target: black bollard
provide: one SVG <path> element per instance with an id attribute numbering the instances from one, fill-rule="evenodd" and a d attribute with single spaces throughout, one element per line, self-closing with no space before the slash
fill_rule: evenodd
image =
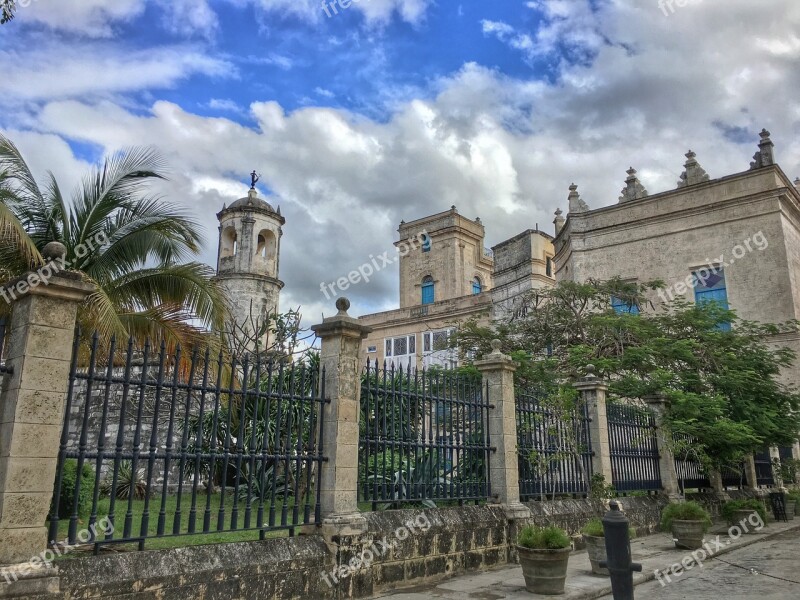
<path id="1" fill-rule="evenodd" d="M 602 519 L 604 530 L 607 560 L 601 562 L 600 566 L 609 570 L 614 600 L 634 600 L 633 571 L 642 572 L 642 565 L 632 562 L 629 531 L 629 521 L 621 511 L 617 502 L 613 499 L 610 504 L 610 509 Z"/>

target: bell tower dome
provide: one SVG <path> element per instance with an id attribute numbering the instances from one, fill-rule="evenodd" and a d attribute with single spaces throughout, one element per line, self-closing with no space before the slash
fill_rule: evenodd
<path id="1" fill-rule="evenodd" d="M 280 242 L 285 221 L 278 209 L 259 197 L 255 185 L 257 177 L 253 176 L 253 185 L 246 196 L 223 208 L 217 215 L 219 222 L 219 247 L 216 279 L 221 283 L 227 293 L 232 315 L 238 327 L 251 333 L 265 322 L 266 318 L 279 310 L 279 294 L 284 284 L 279 278 Z"/>

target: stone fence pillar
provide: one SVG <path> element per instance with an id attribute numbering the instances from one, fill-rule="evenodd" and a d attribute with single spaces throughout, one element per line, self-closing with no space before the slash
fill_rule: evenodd
<path id="1" fill-rule="evenodd" d="M 323 406 L 323 453 L 329 459 L 322 464 L 321 483 L 321 506 L 324 536 L 329 537 L 336 535 L 356 535 L 366 530 L 366 519 L 358 511 L 357 496 L 359 426 L 361 379 L 360 351 L 362 340 L 372 331 L 347 314 L 351 303 L 345 298 L 339 298 L 336 303 L 338 314 L 311 328 L 321 340 L 320 362 L 325 371 L 324 387 L 326 398 L 331 401 Z"/>
<path id="2" fill-rule="evenodd" d="M 78 307 L 94 288 L 74 273 L 63 272 L 50 277 L 48 281 L 36 284 L 39 275 L 33 274 L 26 278 L 30 289 L 14 301 L 7 351 L 7 365 L 13 371 L 3 377 L 0 399 L 0 565 L 14 565 L 2 569 L 5 578 L 11 578 L 11 586 L 0 581 L 0 597 L 16 595 L 26 597 L 58 589 L 56 571 L 38 561 L 29 562 L 46 550 L 46 523 L 53 492 Z"/>
<path id="3" fill-rule="evenodd" d="M 588 410 L 590 438 L 593 453 L 592 460 L 593 471 L 594 475 L 602 475 L 606 485 L 611 485 L 613 481 L 606 403 L 607 385 L 595 375 L 595 369 L 594 365 L 587 365 L 587 375 L 575 383 L 574 387 L 581 393 L 583 402 Z"/>
<path id="4" fill-rule="evenodd" d="M 489 467 L 493 494 L 503 506 L 509 520 L 529 518 L 531 513 L 520 501 L 515 395 L 514 376 L 517 366 L 511 358 L 500 351 L 500 341 L 495 339 L 492 343 L 493 352 L 486 356 L 484 360 L 478 361 L 474 364 L 482 374 L 485 386 L 488 390 L 488 401 L 493 407 L 489 412 L 489 433 L 491 442 L 496 450 L 491 454 Z"/>
<path id="5" fill-rule="evenodd" d="M 671 442 L 667 437 L 672 435 L 664 425 L 668 404 L 666 398 L 660 394 L 643 398 L 644 402 L 653 411 L 656 428 L 656 436 L 659 455 L 659 465 L 663 492 L 672 502 L 681 499 L 681 495 L 675 463 L 675 458 Z"/>

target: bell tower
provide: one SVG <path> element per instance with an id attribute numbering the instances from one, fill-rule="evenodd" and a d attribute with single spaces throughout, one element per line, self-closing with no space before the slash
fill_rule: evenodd
<path id="1" fill-rule="evenodd" d="M 262 326 L 269 315 L 279 311 L 279 294 L 284 284 L 279 278 L 280 242 L 285 219 L 281 216 L 280 211 L 258 196 L 255 184 L 258 179 L 254 173 L 253 183 L 248 195 L 223 208 L 217 215 L 219 222 L 219 247 L 216 279 L 221 283 L 227 294 L 232 314 L 240 334 L 252 335 L 257 327 Z"/>

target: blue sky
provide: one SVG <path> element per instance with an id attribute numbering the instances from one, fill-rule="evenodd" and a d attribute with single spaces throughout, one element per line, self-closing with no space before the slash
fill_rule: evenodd
<path id="1" fill-rule="evenodd" d="M 566 209 L 567 188 L 573 181 L 592 208 L 616 203 L 629 166 L 634 166 L 650 194 L 675 187 L 690 147 L 713 178 L 747 169 L 762 127 L 772 129 L 780 163 L 792 178 L 800 173 L 800 8 L 796 0 L 692 0 L 670 12 L 654 0 L 497 0 L 489 2 L 435 0 L 362 0 L 328 19 L 319 0 L 30 0 L 0 32 L 0 57 L 5 67 L 0 86 L 0 129 L 17 143 L 39 177 L 51 168 L 67 190 L 102 155 L 130 145 L 156 145 L 171 165 L 170 181 L 157 192 L 184 206 L 208 231 L 203 260 L 215 263 L 217 210 L 247 192 L 247 174 L 255 167 L 262 175 L 260 189 L 287 217 L 281 260 L 284 307 L 302 305 L 311 322 L 333 309 L 318 288 L 393 246 L 398 224 L 456 205 L 461 213 L 483 219 L 488 247 L 537 224 L 549 231 L 555 208 Z M 397 306 L 397 272 L 394 268 L 349 291 L 356 315 Z"/>

